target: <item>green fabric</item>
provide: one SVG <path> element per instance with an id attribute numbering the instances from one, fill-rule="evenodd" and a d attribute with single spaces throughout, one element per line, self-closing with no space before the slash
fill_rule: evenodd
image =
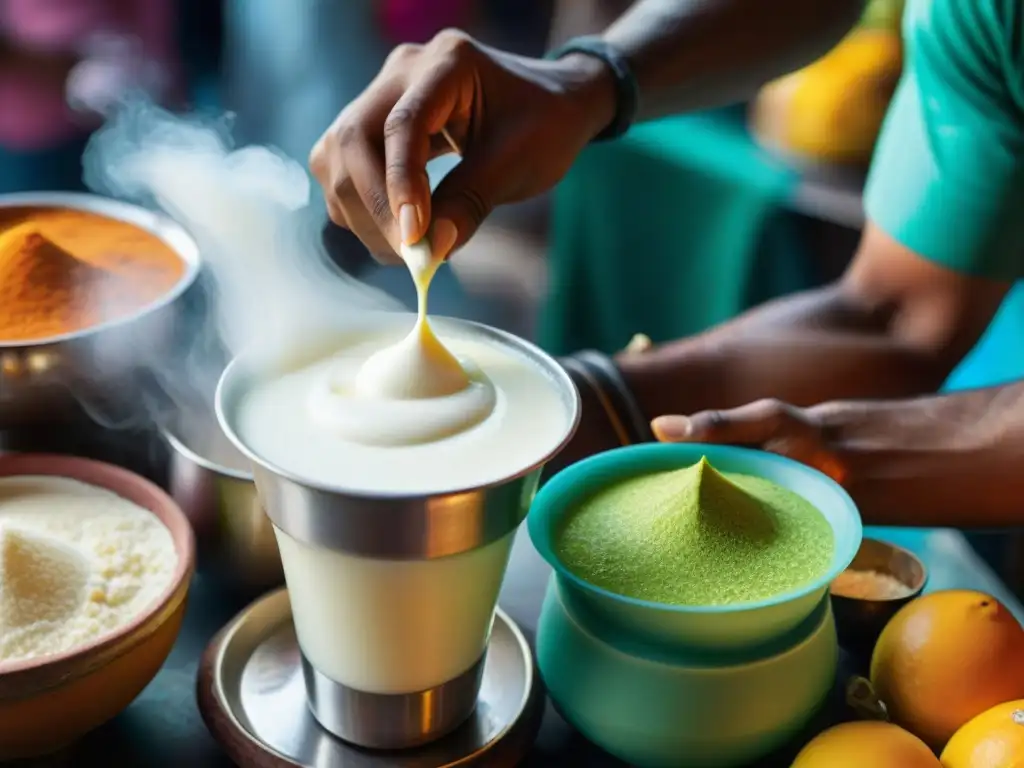
<path id="1" fill-rule="evenodd" d="M 668 119 L 636 127 L 622 140 L 593 146 L 584 153 L 556 192 L 550 271 L 550 294 L 541 316 L 540 343 L 558 355 L 588 346 L 610 352 L 621 349 L 635 333 L 646 333 L 657 342 L 692 334 L 733 316 L 754 303 L 807 285 L 797 253 L 799 240 L 781 209 L 793 191 L 797 176 L 757 148 L 746 133 L 741 112 L 733 110 Z"/>
<path id="2" fill-rule="evenodd" d="M 906 55 L 905 71 L 879 140 L 866 193 L 866 208 L 869 218 L 902 244 L 920 255 L 957 271 L 1005 280 L 1024 278 L 1024 74 L 1024 11 L 1019 0 L 909 0 L 904 20 Z"/>

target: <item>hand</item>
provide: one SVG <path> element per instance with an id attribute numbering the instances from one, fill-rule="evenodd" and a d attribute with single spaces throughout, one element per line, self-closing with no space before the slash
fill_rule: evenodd
<path id="1" fill-rule="evenodd" d="M 818 469 L 840 483 L 846 483 L 850 475 L 848 458 L 833 436 L 830 421 L 822 408 L 799 408 L 774 399 L 763 399 L 732 410 L 710 410 L 700 412 L 688 417 L 673 415 L 658 417 L 651 424 L 657 438 L 663 442 L 684 442 L 740 445 L 754 447 L 791 458 Z"/>
<path id="2" fill-rule="evenodd" d="M 460 32 L 445 31 L 425 45 L 398 46 L 370 86 L 342 112 L 313 148 L 309 167 L 324 189 L 329 213 L 334 223 L 352 230 L 379 260 L 392 261 L 401 243 L 417 242 L 433 223 L 434 250 L 445 254 L 465 243 L 495 206 L 528 198 L 548 190 L 561 179 L 583 147 L 613 119 L 615 98 L 611 77 L 604 64 L 594 58 L 575 54 L 553 62 L 511 55 L 483 45 Z M 425 169 L 428 159 L 453 151 L 441 134 L 444 128 L 455 141 L 463 158 L 432 194 Z"/>

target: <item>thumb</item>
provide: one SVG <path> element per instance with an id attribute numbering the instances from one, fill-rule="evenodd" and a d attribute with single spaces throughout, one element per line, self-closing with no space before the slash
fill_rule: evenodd
<path id="1" fill-rule="evenodd" d="M 652 429 L 659 440 L 665 442 L 695 442 L 744 445 L 762 445 L 781 436 L 793 420 L 788 406 L 775 400 L 761 400 L 738 408 L 727 410 L 706 410 L 688 417 L 672 415 L 659 417 L 652 422 Z"/>
<path id="2" fill-rule="evenodd" d="M 688 417 L 680 415 L 664 415 L 654 419 L 651 423 L 652 430 L 659 442 L 690 442 L 691 421 Z"/>
<path id="3" fill-rule="evenodd" d="M 434 225 L 444 231 L 450 226 L 454 234 L 449 244 L 448 253 L 466 244 L 502 197 L 495 180 L 502 178 L 497 158 L 484 147 L 475 147 L 472 152 L 467 154 L 460 163 L 447 174 L 434 191 L 432 201 Z M 440 252 L 442 243 L 438 242 L 437 247 Z"/>

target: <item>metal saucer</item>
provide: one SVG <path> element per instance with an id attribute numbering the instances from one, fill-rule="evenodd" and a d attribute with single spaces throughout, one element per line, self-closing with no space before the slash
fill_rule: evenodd
<path id="1" fill-rule="evenodd" d="M 468 721 L 451 735 L 421 748 L 397 752 L 368 751 L 342 742 L 323 730 L 313 717 L 307 704 L 300 656 L 287 591 L 282 588 L 259 599 L 231 621 L 210 643 L 200 664 L 197 693 L 199 707 L 206 725 L 234 762 L 249 768 L 432 768 L 479 765 L 495 768 L 517 765 L 529 752 L 537 733 L 543 713 L 543 693 L 534 671 L 532 654 L 524 637 L 509 617 L 499 610 L 495 617 L 478 706 Z"/>

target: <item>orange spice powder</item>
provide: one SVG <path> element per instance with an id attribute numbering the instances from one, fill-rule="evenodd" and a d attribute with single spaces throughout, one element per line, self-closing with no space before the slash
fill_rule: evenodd
<path id="1" fill-rule="evenodd" d="M 53 208 L 24 208 L 5 211 L 0 219 L 0 343 L 37 341 L 86 329 L 131 314 L 159 300 L 177 284 L 185 273 L 185 264 L 169 246 L 153 235 L 130 224 L 87 212 Z"/>

